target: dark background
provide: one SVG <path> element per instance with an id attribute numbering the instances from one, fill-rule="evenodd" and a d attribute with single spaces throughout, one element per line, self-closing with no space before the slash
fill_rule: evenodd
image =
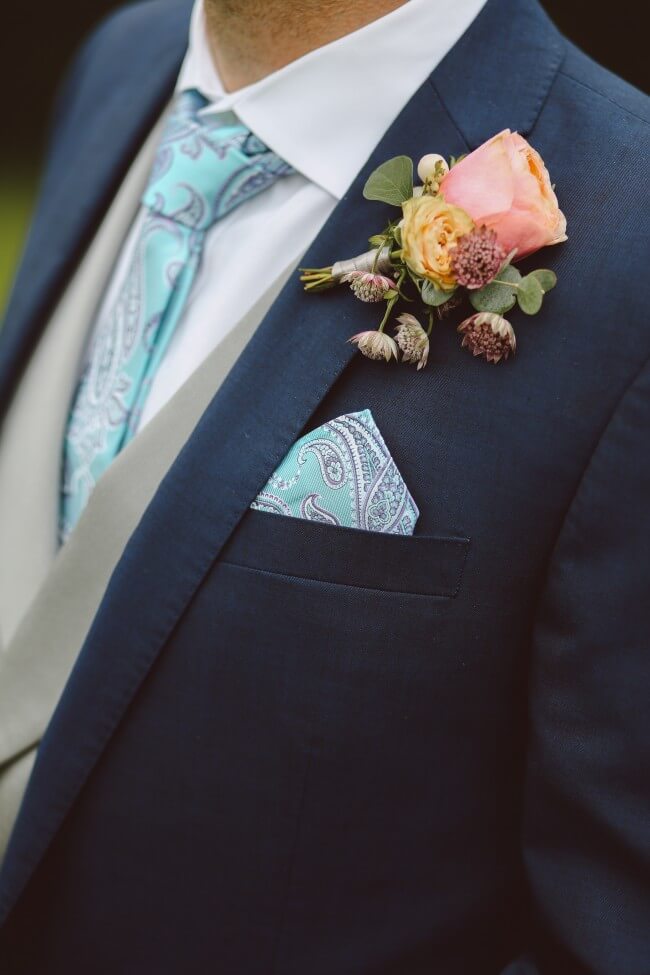
<path id="1" fill-rule="evenodd" d="M 0 33 L 0 89 L 3 93 L 2 149 L 0 156 L 0 307 L 19 250 L 33 195 L 47 121 L 55 90 L 75 50 L 85 35 L 106 13 L 120 5 L 119 0 L 5 0 Z M 578 0 L 544 0 L 544 5 L 562 31 L 598 61 L 646 91 L 650 86 L 647 36 L 640 0 L 614 0 L 605 8 L 598 3 Z"/>

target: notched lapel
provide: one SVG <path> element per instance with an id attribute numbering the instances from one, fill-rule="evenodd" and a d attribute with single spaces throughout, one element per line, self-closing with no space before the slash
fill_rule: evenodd
<path id="1" fill-rule="evenodd" d="M 0 878 L 0 920 L 6 916 L 33 872 L 175 625 L 239 520 L 356 352 L 346 341 L 353 332 L 376 326 L 376 309 L 352 300 L 344 288 L 317 298 L 304 295 L 296 276 L 287 285 L 212 402 L 168 474 L 124 552 L 44 740 Z M 494 49 L 502 42 L 502 10 L 528 11 L 528 0 L 492 0 L 461 42 L 462 58 L 454 50 L 395 121 L 305 257 L 305 266 L 321 266 L 364 249 L 369 234 L 392 214 L 383 206 L 364 202 L 360 192 L 371 169 L 391 156 L 406 153 L 416 158 L 431 151 L 460 154 L 469 148 L 446 108 L 451 89 L 466 82 L 467 62 L 484 48 L 494 52 L 482 69 L 496 72 Z M 493 122 L 494 104 L 485 117 L 470 88 L 459 113 L 465 129 L 476 134 Z M 508 111 L 507 81 L 504 77 L 498 127 L 524 128 Z M 514 15 L 509 28 L 518 38 L 516 71 L 527 58 L 526 38 Z"/>
<path id="2" fill-rule="evenodd" d="M 472 150 L 505 127 L 525 136 L 530 133 L 543 106 L 564 56 L 565 45 L 562 37 L 536 0 L 488 0 L 475 21 L 441 63 L 432 76 L 432 84 Z"/>

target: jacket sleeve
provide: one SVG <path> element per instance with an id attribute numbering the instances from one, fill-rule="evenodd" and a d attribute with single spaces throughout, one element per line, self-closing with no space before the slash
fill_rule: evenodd
<path id="1" fill-rule="evenodd" d="M 528 952 L 505 969 L 501 975 L 648 975 L 650 971 L 650 367 L 648 363 L 628 387 L 590 459 L 558 539 L 535 623 L 530 681 L 530 725 L 523 837 L 524 859 L 535 914 Z"/>

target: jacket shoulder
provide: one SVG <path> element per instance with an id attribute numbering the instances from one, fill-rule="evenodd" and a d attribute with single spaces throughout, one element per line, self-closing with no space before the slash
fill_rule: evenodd
<path id="1" fill-rule="evenodd" d="M 138 2 L 125 4 L 105 16 L 92 30 L 82 45 L 81 54 L 89 47 L 97 51 L 105 47 L 112 48 L 116 45 L 121 46 L 136 46 L 142 42 L 142 30 L 155 30 L 157 24 L 176 20 L 181 27 L 188 24 L 192 7 L 192 0 L 138 0 Z"/>
<path id="2" fill-rule="evenodd" d="M 80 96 L 93 95 L 95 87 L 104 95 L 111 78 L 119 76 L 129 58 L 139 58 L 155 38 L 155 45 L 159 46 L 158 34 L 178 44 L 178 37 L 186 38 L 192 5 L 191 0 L 145 0 L 118 8 L 99 22 L 81 44 L 63 80 L 55 110 L 55 118 L 57 122 L 72 103 L 78 100 Z"/>
<path id="3" fill-rule="evenodd" d="M 51 117 L 46 159 L 49 166 L 55 158 L 59 147 L 66 145 L 69 135 L 85 123 L 88 114 L 97 111 L 105 102 L 107 95 L 123 78 L 125 64 L 154 61 L 165 48 L 178 49 L 180 58 L 187 34 L 192 5 L 191 0 L 146 0 L 121 7 L 100 21 L 82 43 L 71 63 L 58 90 Z"/>

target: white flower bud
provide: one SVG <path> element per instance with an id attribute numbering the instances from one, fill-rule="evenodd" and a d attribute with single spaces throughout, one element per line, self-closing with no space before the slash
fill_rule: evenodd
<path id="1" fill-rule="evenodd" d="M 441 167 L 438 172 L 443 176 L 450 170 L 444 157 L 439 154 L 431 153 L 422 157 L 418 163 L 417 172 L 419 178 L 424 182 L 435 177 L 436 171 L 436 167 Z"/>

